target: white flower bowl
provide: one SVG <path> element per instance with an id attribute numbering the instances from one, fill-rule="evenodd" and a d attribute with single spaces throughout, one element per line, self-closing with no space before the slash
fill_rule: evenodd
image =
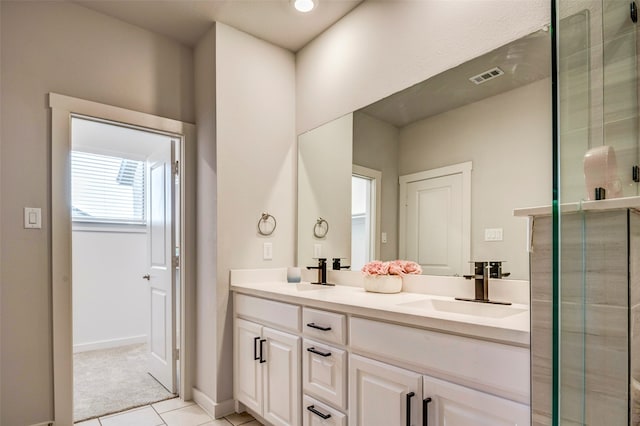
<path id="1" fill-rule="evenodd" d="M 364 275 L 364 288 L 366 291 L 380 293 L 399 293 L 402 289 L 402 277 L 399 275 Z"/>

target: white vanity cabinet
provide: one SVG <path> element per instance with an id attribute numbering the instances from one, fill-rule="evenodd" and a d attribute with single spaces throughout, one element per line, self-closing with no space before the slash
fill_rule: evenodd
<path id="1" fill-rule="evenodd" d="M 300 380 L 300 337 L 290 333 L 277 330 L 253 321 L 236 317 L 234 323 L 234 398 L 275 426 L 296 426 L 300 424 L 301 393 Z M 243 296 L 235 299 L 241 299 L 236 308 L 236 315 L 254 316 L 256 312 L 261 312 L 266 323 L 273 322 L 280 323 L 284 320 L 286 328 L 297 328 L 298 317 L 294 315 L 296 323 L 286 321 L 287 309 L 293 308 L 295 312 L 299 307 L 291 305 L 282 306 L 284 315 L 277 310 L 272 311 L 268 308 L 277 308 L 286 304 Z M 258 305 L 262 308 L 249 312 L 244 311 L 243 302 L 252 307 Z"/>
<path id="2" fill-rule="evenodd" d="M 530 425 L 530 420 L 527 391 L 528 387 L 529 357 L 526 349 L 375 321 L 361 318 L 351 318 L 350 347 L 352 351 L 349 361 L 349 426 L 423 425 L 438 426 L 477 426 Z M 392 360 L 393 364 L 374 360 L 368 357 Z M 447 380 L 431 377 L 427 372 L 444 376 Z"/>
<path id="3" fill-rule="evenodd" d="M 234 398 L 272 426 L 298 425 L 307 426 L 462 426 L 475 425 L 484 426 L 530 426 L 529 393 L 529 349 L 524 347 L 467 337 L 364 317 L 235 293 L 234 298 Z"/>

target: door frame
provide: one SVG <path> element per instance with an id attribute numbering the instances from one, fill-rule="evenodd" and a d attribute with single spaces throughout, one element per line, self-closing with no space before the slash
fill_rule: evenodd
<path id="1" fill-rule="evenodd" d="M 189 357 L 194 353 L 195 307 L 195 155 L 196 125 L 153 115 L 49 92 L 49 106 L 51 110 L 51 265 L 50 275 L 52 302 L 52 335 L 53 365 L 54 418 L 56 424 L 73 424 L 73 347 L 72 297 L 71 204 L 71 171 L 70 162 L 71 140 L 71 116 L 78 115 L 118 123 L 124 126 L 166 134 L 180 139 L 179 165 L 180 187 L 180 255 L 179 259 L 180 289 L 180 380 L 178 384 L 178 391 L 181 399 L 190 400 L 192 396 L 193 367 Z"/>
<path id="2" fill-rule="evenodd" d="M 471 180 L 472 162 L 471 161 L 429 170 L 401 176 L 399 178 L 399 242 L 399 258 L 402 259 L 406 256 L 406 237 L 407 215 L 407 185 L 414 182 L 458 174 L 462 174 L 462 235 L 466 236 L 462 242 L 462 265 L 467 264 L 471 259 Z"/>

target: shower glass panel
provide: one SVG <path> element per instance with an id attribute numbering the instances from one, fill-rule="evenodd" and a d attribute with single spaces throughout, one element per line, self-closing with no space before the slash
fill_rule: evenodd
<path id="1" fill-rule="evenodd" d="M 554 0 L 556 61 L 554 66 L 555 98 L 554 137 L 556 174 L 554 180 L 554 227 L 552 353 L 552 424 L 615 425 L 640 425 L 636 407 L 640 390 L 635 379 L 640 379 L 640 368 L 636 368 L 636 354 L 640 352 L 640 320 L 635 319 L 634 298 L 640 302 L 640 290 L 634 288 L 639 263 L 635 246 L 640 240 L 638 210 L 638 183 L 634 179 L 633 167 L 639 165 L 638 130 L 638 57 L 637 26 L 632 16 L 634 2 L 626 0 Z M 532 424 L 549 424 L 536 421 L 535 409 Z"/>

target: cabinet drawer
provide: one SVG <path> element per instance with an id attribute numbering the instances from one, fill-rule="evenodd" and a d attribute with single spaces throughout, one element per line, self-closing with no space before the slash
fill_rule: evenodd
<path id="1" fill-rule="evenodd" d="M 299 321 L 300 315 L 300 307 L 285 303 L 268 300 L 236 293 L 234 300 L 234 306 L 236 315 L 268 324 L 287 330 L 298 332 L 300 331 L 300 325 Z"/>
<path id="2" fill-rule="evenodd" d="M 317 397 L 339 408 L 346 409 L 347 394 L 346 389 L 347 379 L 347 371 L 346 352 L 327 345 L 304 339 L 302 356 L 303 358 L 303 387 L 304 391 Z"/>
<path id="3" fill-rule="evenodd" d="M 346 345 L 346 316 L 344 315 L 305 307 L 302 314 L 303 324 L 303 335 L 311 337 L 329 342 Z"/>
<path id="4" fill-rule="evenodd" d="M 347 426 L 347 419 L 346 415 L 304 394 L 303 401 L 303 426 Z"/>
<path id="5" fill-rule="evenodd" d="M 476 339 L 446 334 L 359 318 L 350 318 L 350 345 L 353 350 L 386 358 L 415 366 L 422 372 L 524 403 L 529 402 L 529 349 Z"/>

